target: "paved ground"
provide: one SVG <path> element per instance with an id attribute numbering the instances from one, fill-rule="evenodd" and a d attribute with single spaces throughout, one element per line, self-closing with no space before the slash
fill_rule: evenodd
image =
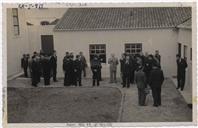
<path id="1" fill-rule="evenodd" d="M 184 122 L 192 121 L 192 109 L 188 108 L 187 104 L 184 99 L 180 94 L 173 84 L 173 82 L 169 79 L 168 79 L 164 82 L 162 90 L 162 106 L 158 107 L 157 108 L 152 106 L 153 105 L 153 101 L 151 93 L 147 96 L 147 100 L 146 102 L 147 106 L 143 107 L 139 107 L 138 104 L 137 95 L 137 91 L 136 87 L 134 87 L 129 90 L 125 90 L 125 100 L 123 106 L 123 113 L 121 121 L 126 122 L 181 122 L 179 121 Z"/>
<path id="2" fill-rule="evenodd" d="M 93 88 L 89 91 L 91 84 L 91 80 L 89 79 L 83 80 L 83 88 L 78 88 L 70 87 L 66 92 L 58 91 L 54 91 L 58 89 L 52 87 L 60 87 L 60 90 L 63 90 L 63 86 L 62 81 L 64 80 L 59 80 L 59 82 L 55 83 L 52 82 L 52 85 L 47 88 L 42 88 L 45 87 L 41 84 L 39 84 L 39 88 L 32 88 L 30 85 L 30 80 L 21 78 L 14 80 L 8 82 L 8 87 L 18 88 L 18 94 L 16 89 L 7 89 L 13 92 L 9 94 L 10 98 L 8 105 L 10 107 L 14 100 L 16 108 L 19 104 L 28 104 L 26 101 L 33 103 L 35 108 L 38 107 L 42 108 L 41 114 L 44 111 L 49 112 L 49 116 L 50 122 L 67 122 L 66 120 L 62 120 L 58 115 L 62 115 L 65 119 L 65 113 L 53 111 L 52 115 L 57 114 L 57 117 L 52 117 L 50 112 L 57 108 L 53 108 L 54 106 L 60 108 L 65 102 L 61 94 L 69 94 L 71 99 L 66 99 L 69 101 L 66 103 L 70 103 L 76 100 L 76 99 L 71 98 L 74 93 L 69 93 L 70 91 L 75 92 L 75 95 L 82 95 L 89 96 L 87 100 L 82 100 L 80 105 L 76 102 L 75 106 L 80 106 L 81 110 L 73 109 L 77 111 L 76 112 L 81 114 L 80 118 L 76 118 L 77 116 L 72 117 L 73 121 L 81 121 L 85 122 L 88 121 L 92 121 L 93 116 L 89 116 L 82 112 L 90 113 L 89 107 L 94 108 L 95 111 L 96 106 L 100 106 L 98 112 L 104 111 L 104 113 L 109 111 L 109 115 L 114 115 L 110 117 L 101 118 L 105 116 L 100 116 L 96 114 L 94 120 L 99 122 L 108 121 L 131 122 L 174 122 L 181 121 L 185 122 L 192 121 L 192 109 L 188 108 L 187 104 L 183 98 L 175 87 L 170 79 L 168 79 L 164 82 L 162 92 L 162 106 L 157 108 L 152 106 L 153 103 L 151 93 L 147 97 L 147 106 L 143 107 L 138 106 L 137 97 L 137 88 L 133 84 L 130 89 L 122 88 L 121 87 L 120 83 L 114 84 L 109 84 L 107 80 L 102 81 L 101 84 L 102 86 L 99 88 Z M 98 102 L 94 102 L 95 104 L 95 108 L 91 105 L 87 107 L 82 106 L 83 102 L 87 104 L 87 101 L 92 101 L 94 97 L 99 97 Z M 39 97 L 46 99 L 55 99 L 51 101 L 52 106 L 43 106 L 43 99 L 42 101 Z M 16 99 L 13 93 L 17 93 L 17 95 L 25 94 L 23 97 L 30 97 L 25 100 L 21 100 L 20 98 Z M 35 117 L 34 111 L 36 110 L 31 110 L 31 104 L 28 110 L 29 111 L 28 117 L 34 120 L 31 116 Z M 111 106 L 114 102 L 117 106 L 121 105 L 120 109 L 116 108 L 112 113 Z M 117 89 L 121 90 L 122 96 L 122 102 L 119 95 L 120 93 L 113 93 L 115 92 L 119 92 Z M 32 99 L 32 95 L 35 95 L 40 94 L 38 98 Z M 104 104 L 112 104 L 108 106 L 102 106 L 100 102 L 104 102 Z M 100 99 L 101 95 L 105 95 L 107 99 Z M 92 118 L 80 119 L 85 115 Z M 16 111 L 10 115 L 17 115 Z M 21 115 L 28 112 L 21 111 Z M 31 120 L 23 118 L 22 120 Z M 10 116 L 13 120 L 15 117 Z M 42 115 L 44 116 L 40 118 L 46 117 L 46 115 Z M 112 87 L 107 89 L 106 87 Z M 114 92 L 112 90 L 114 86 Z M 120 115 L 116 115 L 117 112 Z M 12 110 L 15 108 L 10 108 Z M 55 106 L 52 104 L 56 104 Z M 94 103 L 90 102 L 88 103 Z"/>

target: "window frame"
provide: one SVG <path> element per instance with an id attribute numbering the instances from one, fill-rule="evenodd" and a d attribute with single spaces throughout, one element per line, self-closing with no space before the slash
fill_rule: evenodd
<path id="1" fill-rule="evenodd" d="M 128 52 L 130 52 L 128 53 L 133 55 L 141 53 L 143 48 L 141 47 L 143 47 L 142 43 L 125 43 L 124 48 L 125 46 L 124 51 L 125 49 L 125 53 Z"/>
<path id="2" fill-rule="evenodd" d="M 104 59 L 100 62 L 102 63 L 106 63 L 106 44 L 89 44 L 89 51 L 90 61 L 91 61 L 94 55 L 100 55 L 98 56 Z"/>
<path id="3" fill-rule="evenodd" d="M 20 35 L 20 25 L 19 24 L 18 8 L 12 8 L 13 32 L 15 36 L 19 36 Z M 15 24 L 15 22 L 14 19 L 16 18 L 16 21 L 17 23 Z M 15 28 L 17 28 L 17 31 L 15 31 Z M 14 13 L 14 11 L 17 11 Z M 15 14 L 15 13 L 17 13 Z"/>

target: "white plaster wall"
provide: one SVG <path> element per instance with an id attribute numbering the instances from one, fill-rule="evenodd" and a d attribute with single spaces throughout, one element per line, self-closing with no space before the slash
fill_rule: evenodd
<path id="1" fill-rule="evenodd" d="M 19 23 L 20 31 L 20 35 L 16 36 L 14 34 L 13 28 L 13 24 L 12 9 L 7 9 L 7 17 L 6 21 L 7 25 L 7 76 L 9 77 L 18 73 L 22 71 L 21 66 L 21 58 L 24 53 L 28 53 L 29 44 L 27 38 L 27 28 L 25 20 L 25 14 L 24 10 L 18 9 Z"/>
<path id="2" fill-rule="evenodd" d="M 176 56 L 177 42 L 177 32 L 176 32 L 171 29 L 158 29 L 160 30 L 152 29 L 143 29 L 141 30 L 133 30 L 129 31 L 125 30 L 121 31 L 94 31 L 72 32 L 55 32 L 54 35 L 54 46 L 57 51 L 58 59 L 58 76 L 61 77 L 63 76 L 62 65 L 62 61 L 66 51 L 74 52 L 75 53 L 79 53 L 79 51 L 83 51 L 85 55 L 87 60 L 89 61 L 89 44 L 106 44 L 106 51 L 107 59 L 109 58 L 111 53 L 115 53 L 116 57 L 120 58 L 121 53 L 125 52 L 124 51 L 124 44 L 127 43 L 142 43 L 143 47 L 143 52 L 145 52 L 154 53 L 157 48 L 160 52 L 162 59 L 162 68 L 166 77 L 170 77 L 176 74 L 176 59 L 175 54 Z M 109 77 L 109 73 L 108 64 L 103 64 L 103 66 L 102 73 L 104 77 Z M 119 64 L 118 69 L 118 76 L 119 74 L 119 68 L 120 70 Z"/>
<path id="3" fill-rule="evenodd" d="M 48 25 L 46 26 L 28 26 L 28 39 L 30 47 L 29 48 L 29 53 L 32 54 L 33 54 L 34 50 L 35 51 L 39 52 L 41 49 L 41 35 L 51 35 L 55 34 L 53 32 L 54 25 Z"/>
<path id="4" fill-rule="evenodd" d="M 181 53 L 182 53 L 182 57 L 184 57 L 183 55 L 184 45 L 188 46 L 187 47 L 187 62 L 188 66 L 186 70 L 186 84 L 185 88 L 190 89 L 188 90 L 192 90 L 192 61 L 190 59 L 190 48 L 192 48 L 192 33 L 191 29 L 180 29 L 179 31 L 178 38 L 178 42 L 182 44 L 182 48 Z M 192 49 L 195 50 L 195 48 Z"/>

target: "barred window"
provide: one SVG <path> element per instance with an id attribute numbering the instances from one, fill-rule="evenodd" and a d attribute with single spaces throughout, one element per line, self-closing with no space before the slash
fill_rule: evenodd
<path id="1" fill-rule="evenodd" d="M 14 35 L 20 35 L 19 23 L 18 14 L 18 9 L 17 8 L 13 8 L 12 11 L 13 21 L 13 25 Z"/>
<path id="2" fill-rule="evenodd" d="M 90 44 L 89 46 L 90 60 L 91 61 L 93 59 L 94 55 L 98 55 L 102 63 L 106 63 L 106 45 L 104 44 Z"/>
<path id="3" fill-rule="evenodd" d="M 142 52 L 142 44 L 140 43 L 132 43 L 130 44 L 125 44 L 125 52 L 130 53 L 128 54 L 133 54 L 134 55 L 139 53 Z"/>

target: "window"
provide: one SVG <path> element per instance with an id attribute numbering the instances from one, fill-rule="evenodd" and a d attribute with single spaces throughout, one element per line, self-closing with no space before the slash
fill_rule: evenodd
<path id="1" fill-rule="evenodd" d="M 133 43 L 131 44 L 125 44 L 125 52 L 129 52 L 127 53 L 132 54 L 134 55 L 139 53 L 142 52 L 142 44 L 140 43 Z"/>
<path id="2" fill-rule="evenodd" d="M 182 56 L 181 55 L 181 43 L 178 43 L 178 55 Z"/>
<path id="3" fill-rule="evenodd" d="M 94 55 L 99 55 L 100 58 L 102 63 L 106 63 L 106 45 L 104 44 L 90 44 L 89 49 L 90 57 L 90 61 L 93 59 Z"/>
<path id="4" fill-rule="evenodd" d="M 14 29 L 13 27 L 14 31 L 14 35 L 19 35 L 20 33 L 19 24 L 18 13 L 18 9 L 17 8 L 13 8 L 12 11 L 13 21 L 13 25 Z"/>
<path id="5" fill-rule="evenodd" d="M 192 48 L 190 48 L 190 59 L 192 62 Z"/>
<path id="6" fill-rule="evenodd" d="M 48 25 L 51 24 L 47 21 L 42 21 L 41 20 L 40 25 Z"/>
<path id="7" fill-rule="evenodd" d="M 184 46 L 183 49 L 184 47 L 183 51 L 183 55 L 184 59 L 187 59 L 187 46 L 185 44 Z"/>

